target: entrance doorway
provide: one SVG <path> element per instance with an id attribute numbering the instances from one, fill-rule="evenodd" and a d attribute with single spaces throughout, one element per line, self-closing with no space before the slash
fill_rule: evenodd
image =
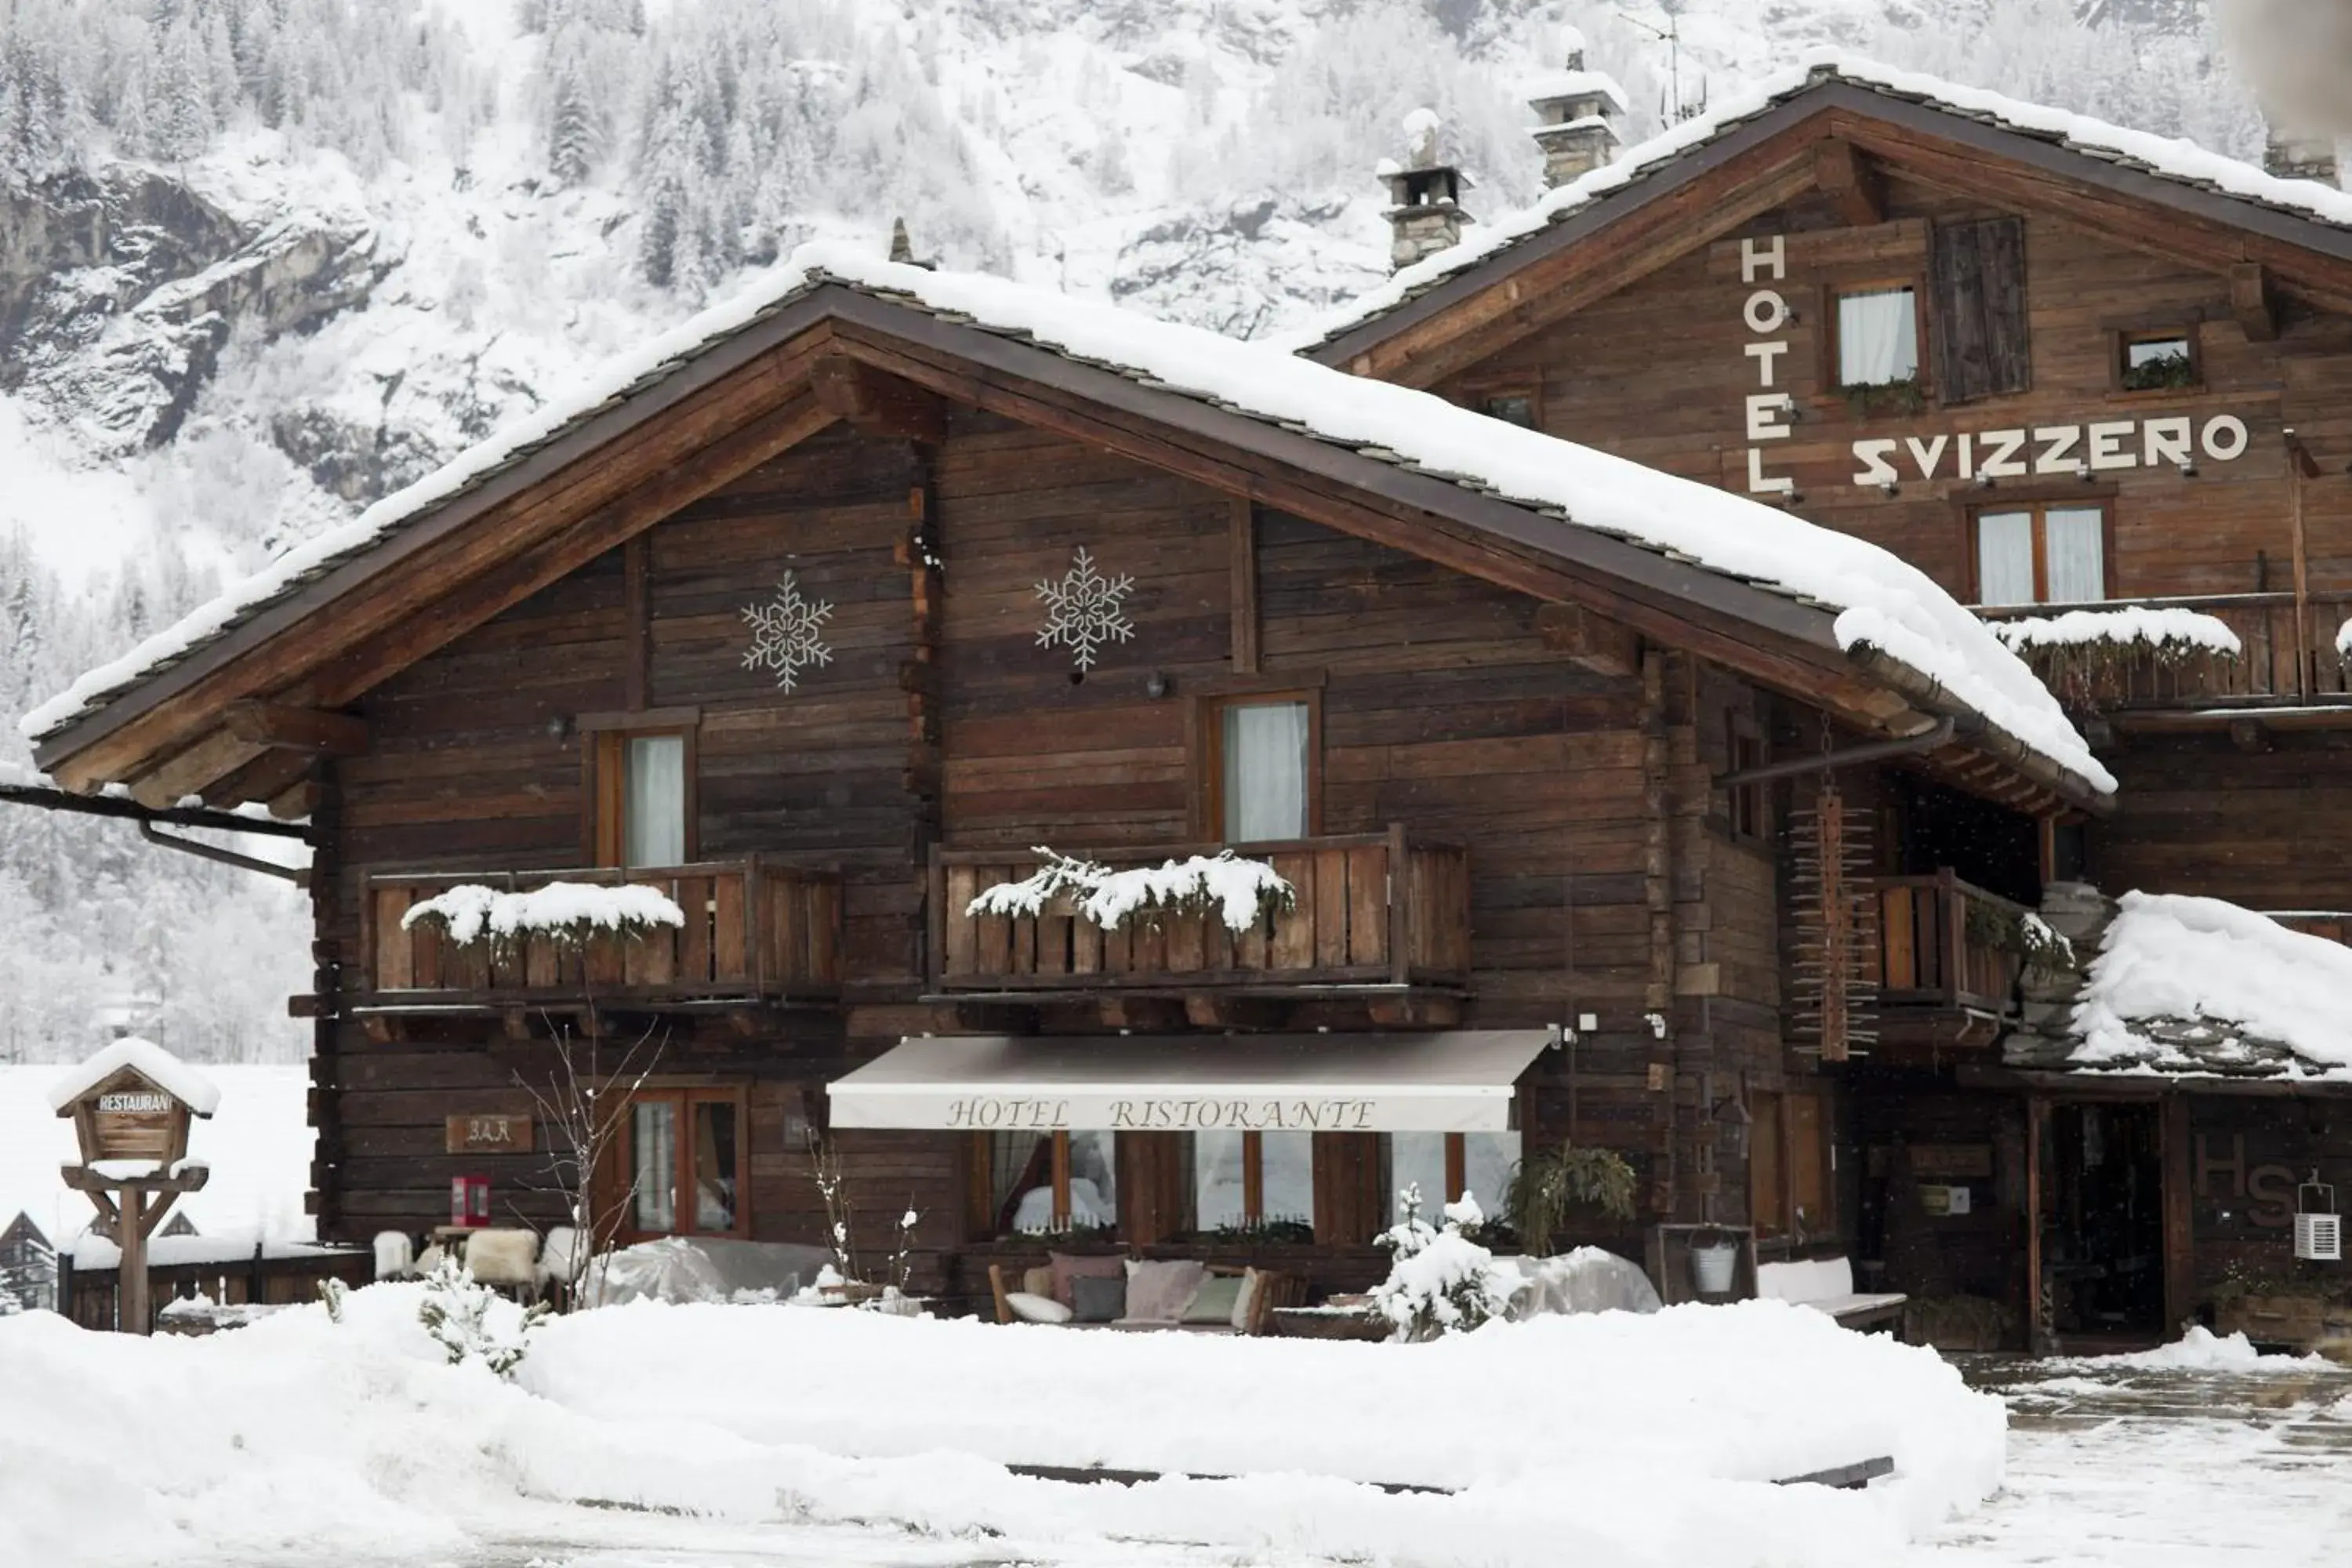
<path id="1" fill-rule="evenodd" d="M 2051 1107 L 2042 1211 L 2045 1273 L 2051 1325 L 2063 1340 L 2092 1336 L 2160 1337 L 2165 1325 L 2160 1115 L 2156 1103 L 2059 1103 Z"/>

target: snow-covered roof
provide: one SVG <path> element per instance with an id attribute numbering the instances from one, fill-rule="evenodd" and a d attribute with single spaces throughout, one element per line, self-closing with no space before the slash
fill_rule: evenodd
<path id="1" fill-rule="evenodd" d="M 1627 110 L 1628 103 L 1622 89 L 1613 78 L 1603 72 L 1578 69 L 1553 71 L 1528 80 L 1522 87 L 1523 95 L 1530 104 L 1552 100 L 1595 95 L 1608 98 L 1621 113 Z"/>
<path id="2" fill-rule="evenodd" d="M 2282 178 L 2183 139 L 2168 138 L 1889 66 L 1832 47 L 1809 50 L 1796 65 L 1721 101 L 1715 108 L 1628 149 L 1612 163 L 1552 190 L 1526 209 L 1491 218 L 1456 245 L 1401 269 L 1378 286 L 1282 342 L 1302 352 L 1349 333 L 1455 276 L 1626 189 L 1670 169 L 1677 161 L 1823 81 L 1837 81 L 1934 107 L 2042 141 L 2055 142 L 2103 163 L 2128 167 L 2199 190 L 2216 192 L 2335 227 L 2352 227 L 2352 194 L 2318 181 Z"/>
<path id="3" fill-rule="evenodd" d="M 196 1115 L 209 1117 L 218 1106 L 219 1089 L 206 1076 L 159 1045 L 142 1038 L 126 1037 L 113 1042 L 52 1082 L 48 1091 L 51 1107 L 61 1113 L 111 1076 L 127 1068 L 135 1070 L 167 1093 L 185 1103 Z"/>
<path id="4" fill-rule="evenodd" d="M 1832 612 L 1835 643 L 1851 653 L 1868 647 L 1926 679 L 2035 754 L 2105 794 L 2116 784 L 2042 683 L 1979 620 L 1923 573 L 1879 546 L 1734 494 L 1476 413 L 1421 391 L 1349 374 L 1280 351 L 1005 279 L 895 264 L 837 242 L 805 246 L 749 289 L 621 361 L 567 401 L 481 444 L 439 471 L 288 554 L 116 660 L 89 672 L 23 721 L 28 733 L 47 736 L 391 535 L 400 527 L 503 469 L 679 363 L 823 286 L 837 285 L 1011 339 L 1362 455 L 1455 481 L 1558 524 L 1617 538 Z"/>
<path id="5" fill-rule="evenodd" d="M 2219 900 L 2136 892 L 2124 894 L 2077 1002 L 2070 1067 L 2180 1075 L 2352 1079 L 2352 949 L 2326 938 L 2292 931 L 2269 917 Z"/>

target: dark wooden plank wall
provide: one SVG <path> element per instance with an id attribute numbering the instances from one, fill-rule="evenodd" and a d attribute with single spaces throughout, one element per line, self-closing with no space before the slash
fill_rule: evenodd
<path id="1" fill-rule="evenodd" d="M 1765 443 L 1768 472 L 1796 477 L 1801 516 L 1885 545 L 1966 599 L 1974 577 L 1963 507 L 2024 492 L 2065 500 L 2071 485 L 2044 479 L 1982 491 L 1957 480 L 1948 449 L 1935 484 L 1917 481 L 1907 452 L 1895 458 L 1906 476 L 1896 497 L 1853 484 L 1853 439 L 2168 416 L 2240 415 L 2252 432 L 2245 455 L 2228 464 L 2201 459 L 2199 478 L 2142 468 L 2103 473 L 2084 496 L 2113 489 L 2111 597 L 2284 591 L 2293 586 L 2288 470 L 2279 428 L 2294 426 L 2322 463 L 2304 494 L 2311 585 L 2319 592 L 2352 586 L 2352 321 L 2288 305 L 2275 342 L 2250 342 L 2229 314 L 2227 279 L 2114 246 L 2048 213 L 2025 214 L 2032 390 L 1905 416 L 1858 418 L 1826 384 L 1825 287 L 1925 275 L 1924 231 L 1900 232 L 1905 222 L 1965 222 L 1998 214 L 1897 177 L 1888 180 L 1889 226 L 1876 237 L 1848 230 L 1826 201 L 1811 198 L 1753 224 L 1748 233 L 1790 235 L 1786 296 L 1803 319 L 1786 331 L 1780 384 L 1798 390 L 1801 417 L 1791 439 Z M 1744 397 L 1757 387 L 1737 268 L 1704 247 L 1633 288 L 1517 343 L 1448 384 L 1465 399 L 1507 386 L 1538 385 L 1543 423 L 1553 433 L 1739 492 L 1747 489 Z M 2184 741 L 2121 734 L 2105 760 L 2121 781 L 2119 815 L 2093 830 L 2093 872 L 2103 886 L 2210 894 L 2260 907 L 2352 908 L 2352 859 L 2301 853 L 2314 834 L 2352 834 L 2352 770 L 2336 736 L 2274 730 L 2252 754 L 2221 734 Z M 2110 389 L 2111 331 L 2195 323 L 2204 389 L 2129 395 Z M 1828 247 L 1832 256 L 1813 263 L 1808 246 Z"/>

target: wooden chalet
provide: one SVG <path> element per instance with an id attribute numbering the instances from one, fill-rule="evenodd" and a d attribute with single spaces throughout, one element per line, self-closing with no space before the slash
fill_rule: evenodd
<path id="1" fill-rule="evenodd" d="M 1951 600 L 1886 557 L 1772 510 L 1298 359 L 1000 283 L 821 252 L 754 307 L 722 308 L 571 409 L 488 447 L 295 555 L 45 710 L 38 761 L 66 788 L 308 816 L 317 931 L 314 1207 L 328 1238 L 436 1224 L 456 1176 L 488 1174 L 497 1215 L 553 1219 L 545 1129 L 521 1139 L 559 1037 L 660 1043 L 610 1188 L 626 1233 L 820 1240 L 814 1141 L 832 1137 L 869 1253 L 913 1206 L 920 1289 L 982 1297 L 990 1262 L 1038 1260 L 1038 1233 L 1275 1267 L 1328 1289 L 1369 1284 L 1398 1186 L 1498 1198 L 1517 1154 L 1568 1138 L 1622 1151 L 1643 1178 L 1636 1224 L 1591 1235 L 1636 1257 L 1655 1224 L 1759 1220 L 1837 1225 L 1828 1130 L 1839 1111 L 1809 1064 L 1851 1044 L 1842 1018 L 1791 1044 L 1809 943 L 1874 952 L 1877 909 L 1805 936 L 1804 896 L 1783 864 L 1774 756 L 1837 757 L 1855 794 L 1906 798 L 2032 847 L 2036 824 L 2108 808 L 2105 776 L 2047 695 Z M 1236 926 L 1190 910 L 1106 928 L 1056 901 L 1030 915 L 975 913 L 974 900 L 1031 873 L 1044 847 L 1120 868 L 1236 848 L 1280 872 L 1293 899 Z M 1943 861 L 1900 880 L 1909 967 L 1886 1000 L 1916 1033 L 1960 1040 L 2001 1005 L 2016 960 L 1972 910 L 2012 907 Z M 457 949 L 403 915 L 453 883 L 528 888 L 569 879 L 657 886 L 688 919 L 645 940 Z M 1840 635 L 1842 615 L 1886 616 L 1875 642 Z"/>
<path id="2" fill-rule="evenodd" d="M 2113 127 L 1848 59 L 1816 61 L 1729 110 L 1652 142 L 1408 270 L 1306 352 L 1321 363 L 1419 388 L 1771 504 L 1885 546 L 2011 634 L 2088 733 L 2118 784 L 2111 816 L 2043 816 L 2042 836 L 1923 799 L 1900 773 L 1839 779 L 1877 818 L 1874 868 L 1885 898 L 1885 996 L 1910 972 L 1897 927 L 1931 929 L 1906 888 L 1946 876 L 2025 906 L 2059 882 L 2220 898 L 2341 939 L 2352 879 L 2352 705 L 2344 641 L 2352 599 L 2352 195 Z M 1939 1036 L 1892 1027 L 1869 1059 L 1832 1070 L 1840 1195 L 1832 1228 L 1895 1290 L 1987 1298 L 2078 1331 L 2161 1331 L 2198 1309 L 2231 1265 L 2261 1272 L 2284 1264 L 2287 1212 L 2271 1202 L 2251 1221 L 2246 1173 L 2327 1168 L 2352 1182 L 2352 1134 L 2276 1097 L 2335 1095 L 2337 1086 L 2086 1076 L 2004 1050 L 2004 1023 Z M 1750 1209 L 1769 1231 L 1787 1208 L 1759 1185 Z M 1762 736 L 1774 758 L 1811 748 L 1800 731 Z M 2000 1020 L 2011 975 L 1970 1001 Z"/>

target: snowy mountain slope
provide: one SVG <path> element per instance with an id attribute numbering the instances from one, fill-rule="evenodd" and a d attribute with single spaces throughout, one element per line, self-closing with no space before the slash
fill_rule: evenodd
<path id="1" fill-rule="evenodd" d="M 1826 43 L 2249 153 L 2261 126 L 2213 57 L 2200 10 L 2168 0 L 0 0 L 0 721 L 21 712 L 286 544 L 341 521 L 502 425 L 528 415 L 803 240 L 826 237 L 882 251 L 893 217 L 908 221 L 918 252 L 1249 337 L 1290 330 L 1386 277 L 1387 234 L 1371 165 L 1401 152 L 1405 114 L 1433 106 L 1486 216 L 1530 202 L 1541 187 L 1520 84 L 1560 64 L 1574 29 L 1628 91 L 1632 140 L 1698 101 Z M 33 832 L 0 816 L 0 906 L 52 917 L 0 971 L 0 1008 L 23 972 L 153 994 L 187 910 L 226 899 L 268 927 L 296 906 L 80 824 Z M 286 1021 L 222 1024 L 260 984 L 249 972 L 208 1001 L 177 971 L 173 993 L 222 1051 L 299 1046 Z M 70 870 L 105 847 L 129 896 L 98 912 L 72 906 Z M 0 722 L 0 763 L 24 760 L 13 722 Z M 1643 30 L 1675 26 L 1678 50 Z"/>

